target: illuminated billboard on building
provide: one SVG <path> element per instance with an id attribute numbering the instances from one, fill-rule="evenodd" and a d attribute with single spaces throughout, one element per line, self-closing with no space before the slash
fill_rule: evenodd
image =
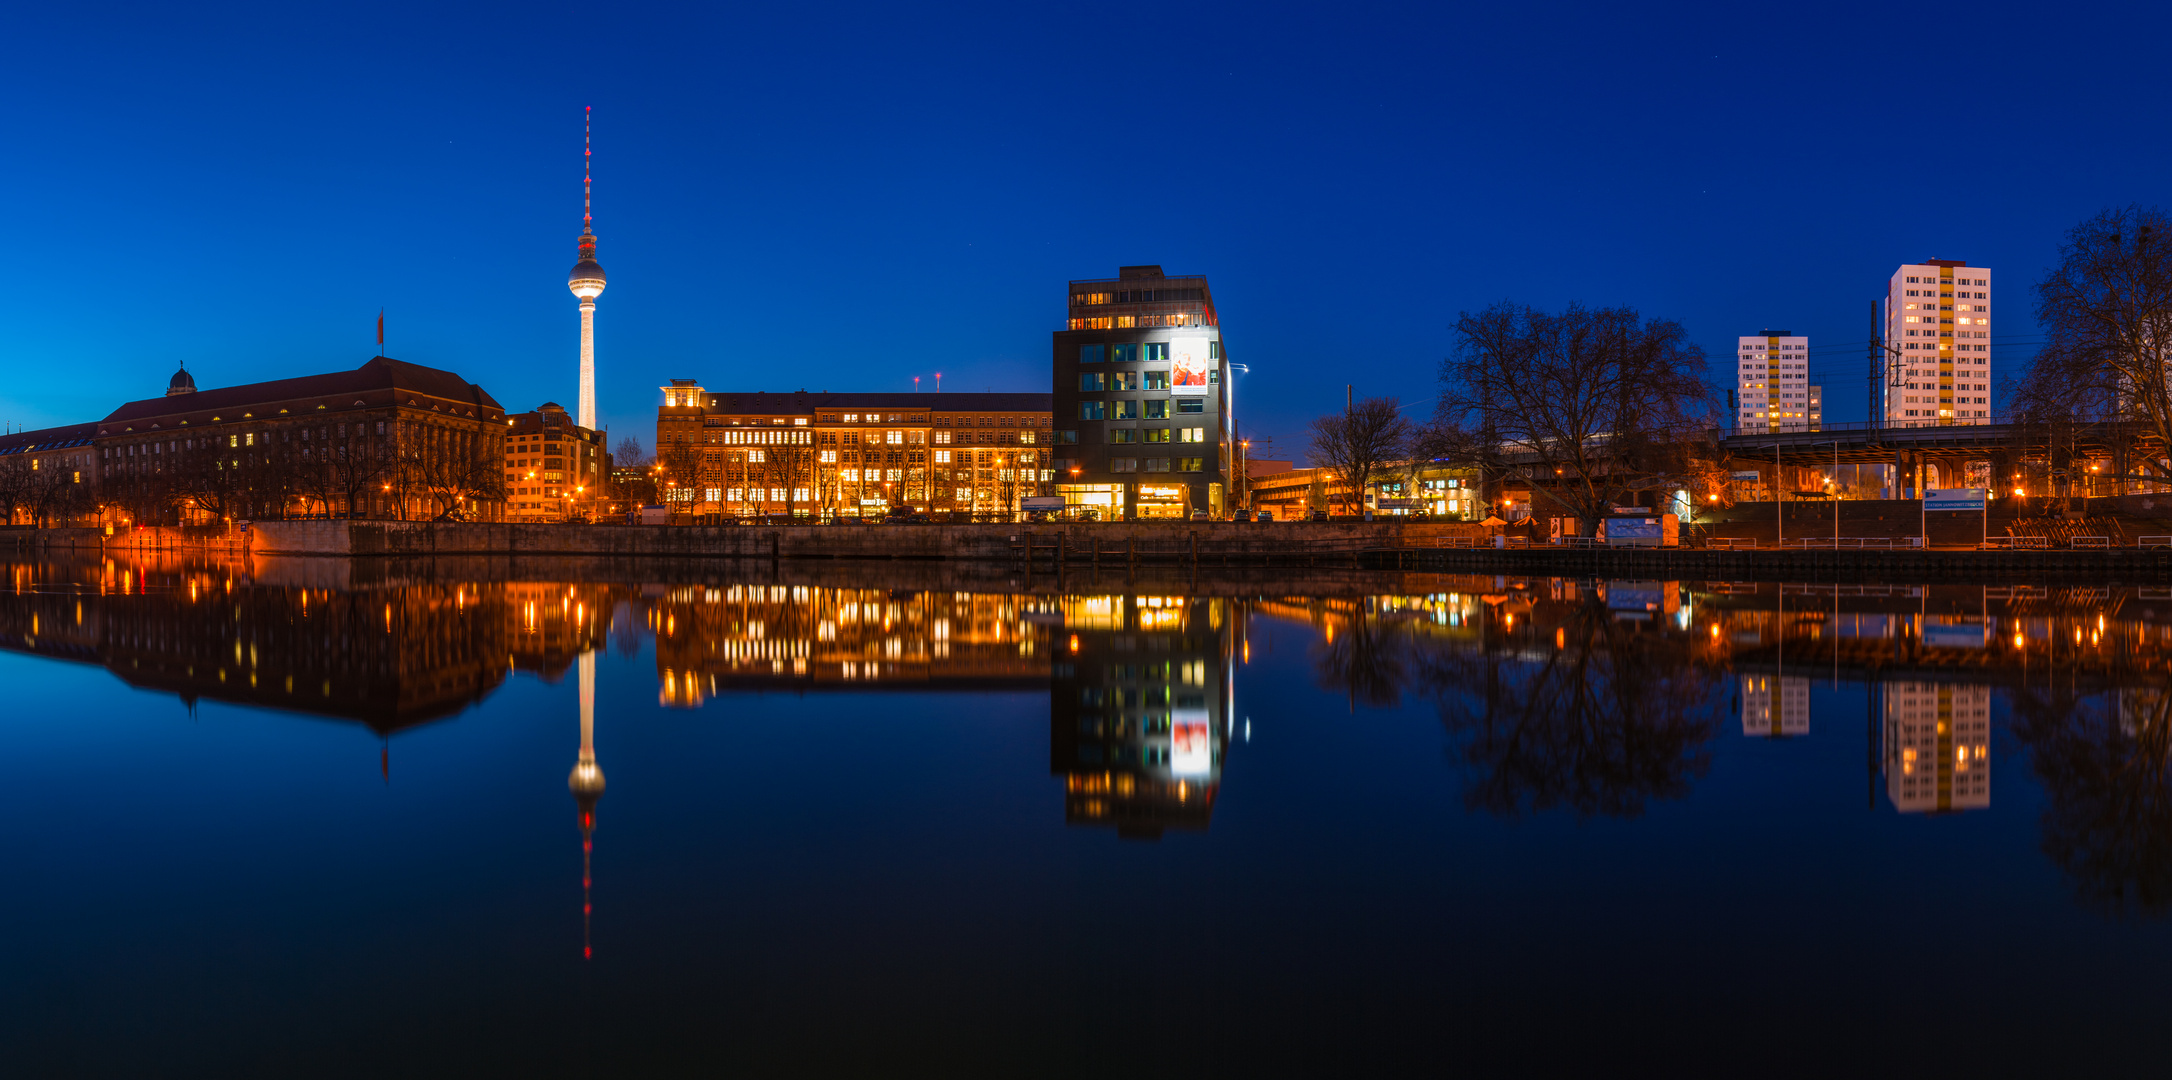
<path id="1" fill-rule="evenodd" d="M 1212 755 L 1209 713 L 1203 709 L 1178 709 L 1173 714 L 1171 733 L 1171 766 L 1175 776 L 1204 776 L 1210 772 Z"/>
<path id="2" fill-rule="evenodd" d="M 1209 339 L 1202 338 L 1179 338 L 1170 343 L 1171 366 L 1170 389 L 1173 395 L 1203 396 L 1209 393 L 1210 373 L 1213 363 L 1210 357 Z"/>

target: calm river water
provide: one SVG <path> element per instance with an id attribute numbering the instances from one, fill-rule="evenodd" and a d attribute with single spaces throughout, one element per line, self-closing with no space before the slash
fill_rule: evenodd
<path id="1" fill-rule="evenodd" d="M 1419 574 L 1284 580 L 962 577 L 920 566 L 591 563 L 0 563 L 0 683 L 12 770 L 0 1014 L 10 1076 L 785 1075 L 1217 1076 L 1696 1072 L 1998 1075 L 2148 1068 L 2172 988 L 2172 590 L 1527 579 Z"/>

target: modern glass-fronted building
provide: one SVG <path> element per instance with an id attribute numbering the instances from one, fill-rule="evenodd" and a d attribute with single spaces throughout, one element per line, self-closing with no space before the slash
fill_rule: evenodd
<path id="1" fill-rule="evenodd" d="M 1096 509 L 1106 519 L 1185 517 L 1198 510 L 1219 516 L 1226 510 L 1231 436 L 1228 363 L 1208 282 L 1203 276 L 1167 277 L 1159 266 L 1122 266 L 1118 278 L 1070 282 L 1067 327 L 1053 334 L 1054 444 L 1052 452 L 1057 492 L 1073 507 Z"/>

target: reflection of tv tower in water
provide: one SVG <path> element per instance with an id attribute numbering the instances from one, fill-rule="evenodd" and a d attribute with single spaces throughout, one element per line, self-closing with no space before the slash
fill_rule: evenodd
<path id="1" fill-rule="evenodd" d="M 568 785 L 577 802 L 582 839 L 583 939 L 583 959 L 592 957 L 589 928 L 592 906 L 590 894 L 592 880 L 590 867 L 596 804 L 605 790 L 605 779 L 595 760 L 593 745 L 593 720 L 595 651 L 581 653 L 578 659 L 580 726 L 580 747 L 576 764 L 568 778 Z"/>
<path id="2" fill-rule="evenodd" d="M 593 333 L 595 299 L 605 288 L 605 274 L 594 258 L 596 239 L 592 231 L 591 170 L 592 152 L 587 115 L 593 111 L 591 106 L 584 113 L 584 208 L 583 231 L 578 242 L 578 259 L 568 278 L 568 289 L 580 299 L 581 328 L 579 389 L 577 424 L 592 431 L 597 427 Z"/>

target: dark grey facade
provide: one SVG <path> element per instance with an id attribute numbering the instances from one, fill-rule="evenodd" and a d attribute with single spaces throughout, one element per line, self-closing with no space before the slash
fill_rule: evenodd
<path id="1" fill-rule="evenodd" d="M 1097 508 L 1108 518 L 1178 517 L 1202 510 L 1219 518 L 1229 508 L 1231 444 L 1229 363 L 1206 279 L 1202 276 L 1166 276 L 1159 266 L 1122 267 L 1118 278 L 1070 282 L 1067 328 L 1053 333 L 1054 449 L 1056 489 L 1072 506 Z"/>

